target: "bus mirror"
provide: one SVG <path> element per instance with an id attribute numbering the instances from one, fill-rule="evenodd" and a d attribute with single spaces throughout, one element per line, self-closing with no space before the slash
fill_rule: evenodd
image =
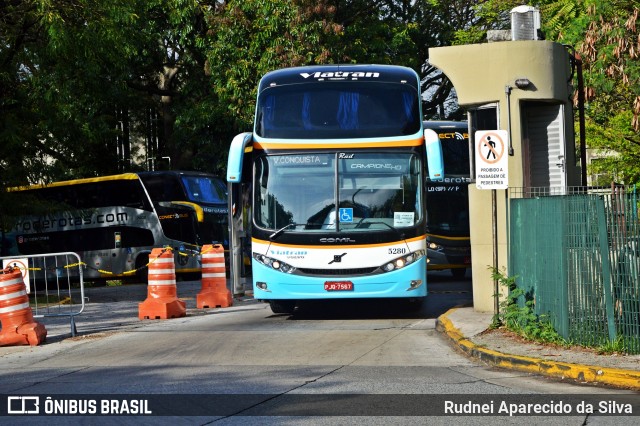
<path id="1" fill-rule="evenodd" d="M 245 149 L 252 141 L 252 133 L 248 132 L 237 134 L 232 140 L 228 155 L 227 172 L 227 181 L 237 183 L 241 182 L 243 166 L 243 162 Z"/>
<path id="2" fill-rule="evenodd" d="M 425 129 L 424 131 L 426 155 L 429 173 L 429 178 L 432 180 L 442 180 L 444 177 L 444 165 L 442 148 L 440 139 L 437 133 L 431 129 Z"/>

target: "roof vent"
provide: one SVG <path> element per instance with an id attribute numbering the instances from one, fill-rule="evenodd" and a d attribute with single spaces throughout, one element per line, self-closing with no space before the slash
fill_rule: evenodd
<path id="1" fill-rule="evenodd" d="M 542 39 L 540 33 L 540 13 L 538 8 L 532 6 L 522 5 L 511 9 L 511 32 L 512 40 L 537 40 Z"/>

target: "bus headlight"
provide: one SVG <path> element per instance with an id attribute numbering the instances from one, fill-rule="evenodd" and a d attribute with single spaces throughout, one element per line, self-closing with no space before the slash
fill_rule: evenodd
<path id="1" fill-rule="evenodd" d="M 276 259 L 273 259 L 267 256 L 253 252 L 253 258 L 260 263 L 275 270 L 278 270 L 284 273 L 292 273 L 296 268 L 286 263 Z"/>
<path id="2" fill-rule="evenodd" d="M 432 242 L 431 242 L 429 243 L 428 244 L 428 248 L 432 250 L 440 252 L 444 250 L 444 249 L 442 246 Z"/>
<path id="3" fill-rule="evenodd" d="M 386 272 L 390 272 L 394 270 L 400 269 L 419 260 L 421 258 L 425 256 L 425 250 L 418 250 L 416 251 L 401 257 L 395 259 L 381 266 L 381 269 Z"/>

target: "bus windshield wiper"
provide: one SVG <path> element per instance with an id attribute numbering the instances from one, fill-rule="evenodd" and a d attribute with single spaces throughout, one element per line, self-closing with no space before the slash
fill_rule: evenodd
<path id="1" fill-rule="evenodd" d="M 285 226 L 279 229 L 270 235 L 269 238 L 270 240 L 274 240 L 275 239 L 283 233 L 289 228 L 291 227 L 295 227 L 302 224 L 294 223 L 290 223 Z"/>
<path id="2" fill-rule="evenodd" d="M 404 235 L 400 230 L 393 226 L 383 221 L 374 221 L 368 222 L 370 221 L 366 222 L 363 223 L 365 223 L 369 225 L 374 224 L 381 224 L 386 226 L 390 229 L 394 231 L 401 239 L 404 239 Z M 354 227 L 358 228 L 363 222 L 364 218 Z"/>

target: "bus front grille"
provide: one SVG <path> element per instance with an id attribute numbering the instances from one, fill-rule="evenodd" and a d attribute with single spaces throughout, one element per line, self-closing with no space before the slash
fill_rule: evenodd
<path id="1" fill-rule="evenodd" d="M 299 268 L 295 271 L 302 275 L 325 276 L 333 277 L 340 276 L 347 276 L 368 275 L 374 273 L 379 267 L 369 267 L 367 268 L 337 269 L 319 269 Z"/>

